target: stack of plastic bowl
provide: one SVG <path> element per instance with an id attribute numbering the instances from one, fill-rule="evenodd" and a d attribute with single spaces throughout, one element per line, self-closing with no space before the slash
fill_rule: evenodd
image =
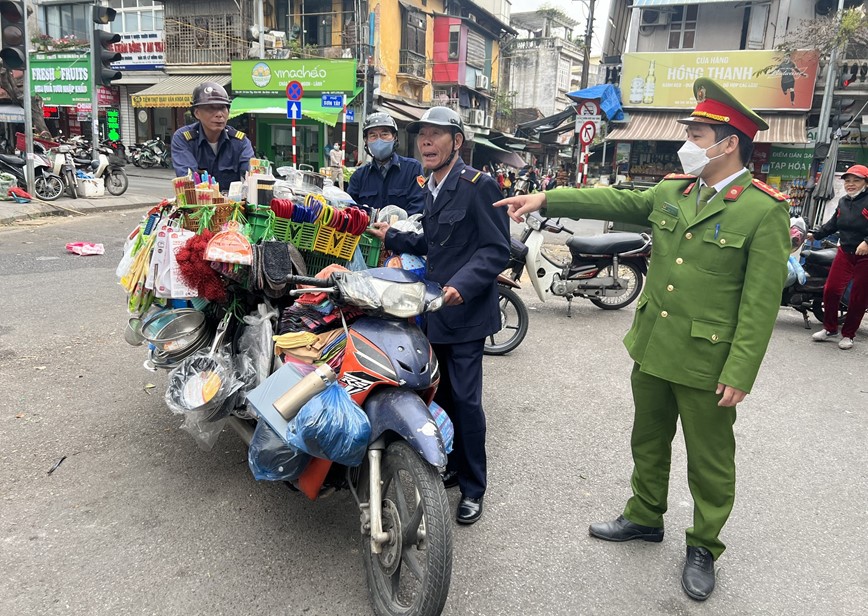
<path id="1" fill-rule="evenodd" d="M 155 366 L 163 368 L 173 367 L 196 351 L 207 345 L 209 338 L 209 330 L 206 324 L 205 315 L 201 311 L 189 308 L 181 308 L 161 311 L 151 316 L 141 324 L 141 336 L 150 343 L 152 347 L 151 360 Z"/>

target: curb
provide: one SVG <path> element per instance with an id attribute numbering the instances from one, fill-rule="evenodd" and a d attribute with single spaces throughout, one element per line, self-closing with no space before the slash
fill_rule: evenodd
<path id="1" fill-rule="evenodd" d="M 13 224 L 18 221 L 39 218 L 49 216 L 64 216 L 77 215 L 63 208 L 66 207 L 86 215 L 90 213 L 117 210 L 134 209 L 144 206 L 155 205 L 159 202 L 159 198 L 136 196 L 125 197 L 121 196 L 108 199 L 65 199 L 59 204 L 64 207 L 56 207 L 54 202 L 34 202 L 23 204 L 19 204 L 12 202 L 0 202 L 0 226 Z"/>

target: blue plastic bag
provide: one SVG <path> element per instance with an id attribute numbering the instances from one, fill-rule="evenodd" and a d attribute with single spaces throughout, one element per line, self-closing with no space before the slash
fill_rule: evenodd
<path id="1" fill-rule="evenodd" d="M 340 385 L 333 383 L 306 403 L 287 427 L 287 442 L 312 456 L 327 459 L 346 466 L 356 466 L 363 461 L 370 437 L 371 429 L 367 416 Z"/>
<path id="2" fill-rule="evenodd" d="M 251 472 L 257 480 L 276 481 L 287 481 L 297 479 L 312 459 L 309 455 L 289 445 L 264 421 L 259 421 L 248 449 L 248 464 Z"/>

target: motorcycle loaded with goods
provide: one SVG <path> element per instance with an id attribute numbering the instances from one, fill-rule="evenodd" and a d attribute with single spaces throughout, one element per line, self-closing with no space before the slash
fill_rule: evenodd
<path id="1" fill-rule="evenodd" d="M 339 488 L 350 491 L 359 517 L 360 546 L 371 604 L 376 614 L 422 616 L 440 615 L 447 599 L 452 571 L 452 524 L 442 476 L 454 432 L 446 411 L 432 402 L 440 377 L 437 359 L 415 319 L 443 306 L 442 289 L 406 269 L 379 266 L 380 241 L 364 233 L 369 223 L 367 212 L 352 205 L 348 195 L 332 186 L 295 185 L 275 180 L 266 161 L 254 161 L 245 186 L 229 186 L 229 195 L 247 194 L 245 200 L 232 201 L 206 176 L 174 179 L 175 198 L 155 206 L 129 236 L 117 274 L 128 295 L 130 318 L 124 336 L 131 345 L 147 345 L 146 369 L 169 371 L 165 405 L 184 420 L 183 426 L 203 448 L 210 449 L 225 427 L 232 428 L 248 446 L 248 466 L 256 480 L 281 481 L 311 501 Z"/>

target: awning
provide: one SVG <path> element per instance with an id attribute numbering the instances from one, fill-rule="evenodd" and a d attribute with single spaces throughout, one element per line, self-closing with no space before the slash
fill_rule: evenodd
<path id="1" fill-rule="evenodd" d="M 174 107 L 187 107 L 191 104 L 193 90 L 203 82 L 212 81 L 224 86 L 230 82 L 230 75 L 173 75 L 148 88 L 130 96 L 133 107 L 161 108 Z"/>
<path id="2" fill-rule="evenodd" d="M 10 104 L 0 104 L 0 122 L 9 123 L 23 123 L 25 120 L 24 108 Z"/>
<path id="3" fill-rule="evenodd" d="M 669 112 L 629 111 L 629 122 L 626 126 L 612 125 L 606 137 L 606 141 L 685 141 L 685 126 L 676 121 L 688 117 L 690 112 L 686 111 Z M 805 132 L 806 116 L 799 114 L 785 114 L 763 113 L 762 116 L 770 126 L 769 130 L 758 132 L 754 140 L 757 143 L 809 143 Z"/>
<path id="4" fill-rule="evenodd" d="M 515 133 L 517 137 L 535 138 L 536 133 L 559 127 L 564 121 L 573 117 L 576 115 L 575 107 L 571 106 L 551 116 L 549 116 L 517 125 Z"/>
<path id="5" fill-rule="evenodd" d="M 473 143 L 488 149 L 488 156 L 493 160 L 514 168 L 519 169 L 526 164 L 524 160 L 514 153 L 498 146 L 481 136 L 474 136 Z"/>
<path id="6" fill-rule="evenodd" d="M 385 98 L 382 98 L 381 107 L 385 108 L 386 112 L 393 115 L 393 112 L 399 112 L 394 115 L 398 115 L 409 118 L 409 121 L 415 121 L 420 120 L 428 108 L 426 107 L 420 107 L 400 102 Z"/>
<path id="7" fill-rule="evenodd" d="M 250 97 L 238 96 L 233 99 L 230 108 L 229 118 L 233 118 L 244 113 L 257 114 L 274 114 L 287 118 L 287 102 L 286 98 L 266 97 Z M 300 102 L 302 116 L 333 127 L 338 123 L 342 109 L 338 108 L 322 108 L 320 97 L 303 97 Z M 358 92 L 347 97 L 348 105 L 355 97 Z"/>

